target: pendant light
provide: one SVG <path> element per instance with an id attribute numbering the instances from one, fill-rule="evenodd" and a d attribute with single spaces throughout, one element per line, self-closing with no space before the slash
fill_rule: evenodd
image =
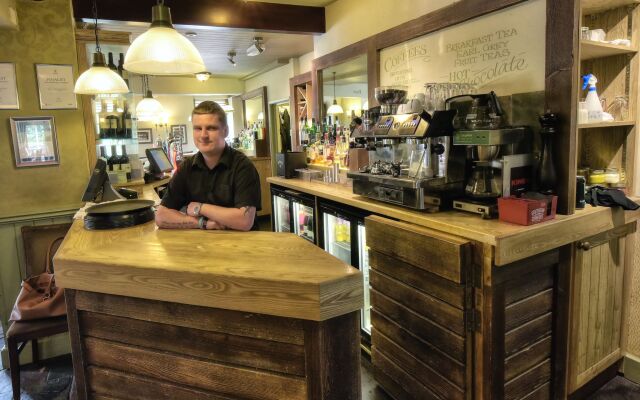
<path id="1" fill-rule="evenodd" d="M 332 115 L 338 114 L 342 114 L 344 112 L 342 108 L 337 102 L 335 92 L 335 78 L 336 72 L 333 72 L 333 94 L 334 100 L 333 98 L 333 103 L 329 108 L 327 111 L 327 114 Z"/>
<path id="2" fill-rule="evenodd" d="M 138 121 L 155 121 L 161 118 L 164 112 L 163 107 L 159 101 L 153 98 L 152 93 L 149 87 L 148 76 L 144 75 L 142 77 L 143 90 L 145 93 L 144 98 L 140 101 L 136 107 L 136 116 Z"/>
<path id="3" fill-rule="evenodd" d="M 205 72 L 200 72 L 195 74 L 196 79 L 201 82 L 207 81 L 211 76 L 211 73 L 204 71 Z"/>
<path id="4" fill-rule="evenodd" d="M 93 62 L 92 66 L 81 74 L 76 82 L 74 89 L 74 93 L 87 95 L 106 94 L 122 94 L 130 92 L 127 85 L 121 76 L 106 66 L 104 54 L 101 51 L 98 37 L 97 0 L 93 0 L 93 15 L 95 19 L 94 30 L 96 42 L 96 49 L 93 55 Z"/>
<path id="5" fill-rule="evenodd" d="M 135 39 L 127 51 L 124 62 L 124 68 L 132 73 L 158 75 L 173 75 L 194 74 L 206 70 L 202 57 L 194 45 L 173 27 L 171 19 L 170 9 L 164 5 L 164 0 L 158 0 L 157 4 L 152 9 L 152 22 L 150 28 L 144 33 Z"/>

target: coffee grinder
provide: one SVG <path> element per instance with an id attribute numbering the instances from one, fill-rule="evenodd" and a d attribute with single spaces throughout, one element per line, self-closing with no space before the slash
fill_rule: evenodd
<path id="1" fill-rule="evenodd" d="M 530 131 L 524 127 L 500 127 L 504 115 L 494 92 L 488 94 L 455 96 L 456 98 L 471 97 L 473 101 L 469 112 L 464 119 L 457 120 L 467 129 L 456 130 L 453 137 L 453 146 L 466 146 L 467 160 L 467 174 L 463 199 L 454 200 L 452 208 L 479 214 L 484 218 L 497 218 L 497 198 L 526 190 L 531 185 L 533 157 L 530 151 Z"/>

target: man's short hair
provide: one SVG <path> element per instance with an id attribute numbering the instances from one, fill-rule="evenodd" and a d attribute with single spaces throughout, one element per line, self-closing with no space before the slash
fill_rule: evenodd
<path id="1" fill-rule="evenodd" d="M 214 101 L 203 101 L 196 106 L 192 111 L 192 115 L 212 114 L 217 115 L 220 122 L 223 126 L 227 127 L 227 118 L 226 113 L 219 104 Z"/>

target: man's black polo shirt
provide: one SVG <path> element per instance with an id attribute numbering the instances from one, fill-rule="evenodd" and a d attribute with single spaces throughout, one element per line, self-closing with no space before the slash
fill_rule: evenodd
<path id="1" fill-rule="evenodd" d="M 164 207 L 179 210 L 193 201 L 216 205 L 231 208 L 239 208 L 247 206 L 255 207 L 256 211 L 261 210 L 261 196 L 259 176 L 254 164 L 242 153 L 226 145 L 218 164 L 212 169 L 208 168 L 200 152 L 184 160 L 170 182 L 161 203 Z M 252 230 L 258 228 L 255 220 Z"/>

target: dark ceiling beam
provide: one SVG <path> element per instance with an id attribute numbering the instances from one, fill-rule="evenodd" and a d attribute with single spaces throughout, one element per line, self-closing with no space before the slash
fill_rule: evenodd
<path id="1" fill-rule="evenodd" d="M 299 33 L 320 34 L 326 32 L 325 21 L 325 11 L 323 7 L 316 7 L 234 0 L 168 0 L 164 2 L 171 10 L 173 24 L 208 26 L 247 29 L 288 33 Z M 152 0 L 98 0 L 98 17 L 102 20 L 144 22 L 151 23 L 151 7 L 157 3 Z M 74 16 L 76 20 L 93 18 L 92 0 L 73 0 L 73 6 Z"/>

